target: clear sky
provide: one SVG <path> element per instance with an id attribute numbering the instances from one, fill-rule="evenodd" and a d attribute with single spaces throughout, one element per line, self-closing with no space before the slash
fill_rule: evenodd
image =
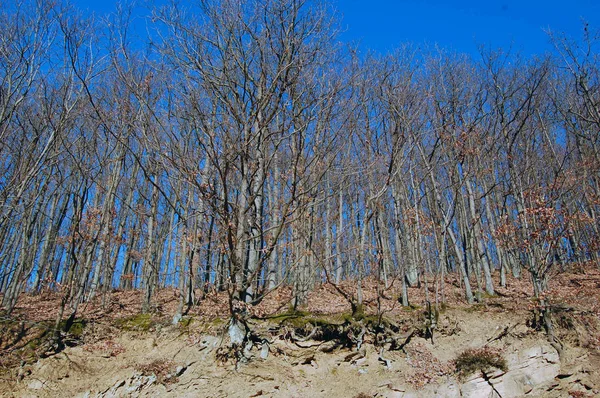
<path id="1" fill-rule="evenodd" d="M 577 38 L 581 36 L 583 19 L 594 29 L 600 29 L 600 0 L 436 0 L 333 0 L 336 9 L 342 16 L 342 40 L 358 42 L 363 50 L 371 49 L 380 52 L 388 52 L 403 42 L 437 44 L 444 48 L 476 55 L 479 44 L 506 48 L 510 46 L 526 55 L 542 53 L 550 48 L 544 29 L 550 28 Z M 102 14 L 114 10 L 116 0 L 74 0 L 74 5 Z"/>
<path id="2" fill-rule="evenodd" d="M 579 39 L 583 27 L 582 20 L 589 22 L 591 28 L 600 29 L 600 0 L 455 0 L 336 0 L 336 7 L 344 17 L 342 25 L 345 31 L 342 37 L 351 41 L 359 41 L 362 47 L 384 52 L 392 49 L 403 42 L 438 44 L 444 48 L 472 54 L 477 53 L 478 45 L 482 44 L 506 48 L 511 46 L 527 55 L 542 53 L 550 48 L 544 29 L 550 28 L 554 31 L 566 33 Z"/>

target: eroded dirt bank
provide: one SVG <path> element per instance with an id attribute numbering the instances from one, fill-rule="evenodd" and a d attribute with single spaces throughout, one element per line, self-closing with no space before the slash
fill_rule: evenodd
<path id="1" fill-rule="evenodd" d="M 218 318 L 209 321 L 193 318 L 176 326 L 158 323 L 128 324 L 88 324 L 84 330 L 81 344 L 31 364 L 20 366 L 11 377 L 5 377 L 0 388 L 4 397 L 111 397 L 128 396 L 195 397 L 349 397 L 434 397 L 530 396 L 535 397 L 593 397 L 600 393 L 600 361 L 590 322 L 596 318 L 567 311 L 555 315 L 562 344 L 560 355 L 547 341 L 545 334 L 532 328 L 530 311 L 505 311 L 489 306 L 477 305 L 470 307 L 451 308 L 440 314 L 432 337 L 418 332 L 409 337 L 422 320 L 419 308 L 388 320 L 397 327 L 397 335 L 405 344 L 401 349 L 375 345 L 376 336 L 362 336 L 359 344 L 348 344 L 313 332 L 315 328 L 332 326 L 351 331 L 350 323 L 359 328 L 369 320 L 347 322 L 344 315 L 317 316 L 305 313 L 292 315 L 288 313 L 262 320 L 253 320 L 251 326 L 265 341 L 257 341 L 246 353 L 250 359 L 236 365 L 234 359 L 223 363 L 222 346 L 227 343 L 227 335 L 220 332 L 227 326 Z M 505 369 L 477 363 L 468 374 L 460 374 L 455 360 L 468 349 L 491 352 L 505 360 Z M 350 336 L 359 340 L 358 332 Z"/>

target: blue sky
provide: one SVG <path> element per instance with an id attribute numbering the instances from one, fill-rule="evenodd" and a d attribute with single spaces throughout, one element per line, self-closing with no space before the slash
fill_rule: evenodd
<path id="1" fill-rule="evenodd" d="M 374 49 L 383 52 L 393 49 L 403 42 L 437 44 L 444 48 L 476 55 L 478 46 L 482 44 L 506 48 L 512 45 L 514 49 L 522 51 L 524 55 L 538 54 L 550 49 L 548 38 L 543 29 L 548 28 L 577 38 L 581 37 L 583 19 L 589 22 L 592 28 L 600 29 L 600 0 L 541 1 L 537 0 L 478 0 L 337 0 L 337 10 L 344 15 L 342 26 L 345 30 L 342 37 L 346 40 L 359 41 L 361 47 Z"/>
<path id="2" fill-rule="evenodd" d="M 549 0 L 545 1 L 535 0 L 381 0 L 333 0 L 336 9 L 343 17 L 341 25 L 343 29 L 341 37 L 344 41 L 357 42 L 363 50 L 371 49 L 380 52 L 388 52 L 403 43 L 438 45 L 443 48 L 475 55 L 480 44 L 506 48 L 510 46 L 526 55 L 538 54 L 550 49 L 547 36 L 543 30 L 547 28 L 579 38 L 582 30 L 582 20 L 586 20 L 594 30 L 600 28 L 600 0 L 569 0 L 565 1 Z M 74 5 L 102 14 L 114 10 L 115 0 L 74 0 Z"/>

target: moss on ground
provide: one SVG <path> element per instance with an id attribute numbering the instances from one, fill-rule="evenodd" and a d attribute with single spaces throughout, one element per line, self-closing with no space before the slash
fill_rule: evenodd
<path id="1" fill-rule="evenodd" d="M 211 325 L 209 326 L 215 327 L 219 327 L 226 324 L 226 322 L 224 319 L 217 317 L 216 317 L 212 319 L 211 320 L 209 324 Z"/>
<path id="2" fill-rule="evenodd" d="M 76 318 L 71 325 L 68 330 L 66 330 L 68 319 L 62 320 L 59 324 L 59 329 L 68 333 L 73 337 L 80 338 L 83 334 L 84 330 L 87 325 L 87 321 L 81 318 Z"/>
<path id="3" fill-rule="evenodd" d="M 193 322 L 194 324 L 194 318 L 190 316 L 184 316 L 179 320 L 178 325 L 181 330 L 189 330 L 189 329 Z"/>
<path id="4" fill-rule="evenodd" d="M 283 313 L 272 315 L 265 319 L 282 326 L 290 326 L 296 329 L 309 329 L 313 327 L 320 327 L 324 329 L 333 328 L 345 325 L 357 325 L 362 324 L 368 327 L 386 326 L 390 323 L 383 317 L 380 318 L 378 314 L 365 314 L 362 310 L 358 312 L 346 312 L 328 315 L 316 315 L 305 311 L 293 310 L 289 310 Z"/>
<path id="5" fill-rule="evenodd" d="M 481 303 L 475 303 L 477 304 L 473 304 L 470 306 L 465 308 L 464 310 L 469 313 L 479 312 L 483 312 L 487 310 L 487 306 L 485 304 Z"/>
<path id="6" fill-rule="evenodd" d="M 422 309 L 422 307 L 418 305 L 414 304 L 408 304 L 410 305 L 401 307 L 406 311 L 417 311 Z"/>
<path id="7" fill-rule="evenodd" d="M 146 332 L 150 330 L 155 324 L 155 323 L 150 314 L 143 313 L 135 315 L 129 317 L 117 319 L 115 322 L 118 327 L 126 331 L 139 331 Z"/>

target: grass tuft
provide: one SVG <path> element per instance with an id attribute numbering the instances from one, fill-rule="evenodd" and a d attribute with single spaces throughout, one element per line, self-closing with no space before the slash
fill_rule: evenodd
<path id="1" fill-rule="evenodd" d="M 460 378 L 465 378 L 476 372 L 489 370 L 492 369 L 499 369 L 503 371 L 507 371 L 507 365 L 506 361 L 499 352 L 488 347 L 477 349 L 468 349 L 461 353 L 455 360 L 456 371 Z"/>

